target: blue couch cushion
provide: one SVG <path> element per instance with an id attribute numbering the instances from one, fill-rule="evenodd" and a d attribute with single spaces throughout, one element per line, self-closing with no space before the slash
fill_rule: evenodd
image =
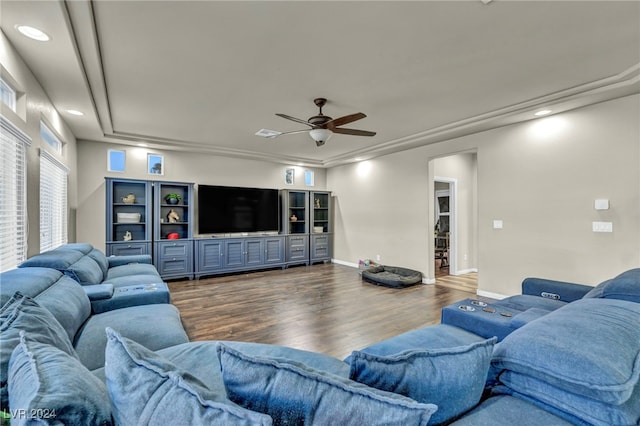
<path id="1" fill-rule="evenodd" d="M 128 287 L 133 286 L 151 284 L 158 284 L 164 282 L 160 276 L 156 273 L 157 274 L 143 274 L 137 275 L 123 276 L 116 278 L 109 279 L 104 281 L 103 284 L 110 284 L 114 286 L 114 288 Z"/>
<path id="2" fill-rule="evenodd" d="M 509 308 L 518 311 L 524 311 L 531 308 L 544 309 L 542 310 L 552 311 L 565 306 L 568 302 L 530 295 L 525 294 L 519 295 L 511 296 L 493 303 L 492 305 Z"/>
<path id="3" fill-rule="evenodd" d="M 156 350 L 188 342 L 188 338 L 183 328 L 177 308 L 169 304 L 154 304 L 152 305 L 136 306 L 114 310 L 91 316 L 77 335 L 74 345 L 79 358 L 88 369 L 93 370 L 104 366 L 104 355 L 107 339 L 105 328 L 110 327 L 124 336 L 141 344 L 151 350 Z"/>
<path id="4" fill-rule="evenodd" d="M 498 379 L 518 396 L 523 397 L 545 408 L 550 407 L 570 415 L 569 419 L 579 419 L 591 425 L 601 426 L 622 425 L 638 425 L 640 421 L 640 383 L 636 385 L 630 398 L 622 404 L 609 404 L 566 391 L 529 376 L 505 370 Z"/>
<path id="5" fill-rule="evenodd" d="M 104 278 L 102 270 L 96 261 L 87 255 L 82 257 L 76 262 L 71 265 L 64 270 L 64 274 L 75 280 L 82 285 L 91 285 L 100 284 Z"/>
<path id="6" fill-rule="evenodd" d="M 34 256 L 26 260 L 19 265 L 20 268 L 33 267 L 42 267 L 56 269 L 60 271 L 63 271 L 79 260 L 84 256 L 82 252 L 73 250 L 51 250 Z"/>
<path id="7" fill-rule="evenodd" d="M 610 404 L 622 404 L 630 398 L 640 378 L 640 304 L 614 299 L 581 299 L 536 320 L 510 334 L 495 348 L 492 363 L 497 370 L 507 370 L 529 376 L 568 392 Z"/>
<path id="8" fill-rule="evenodd" d="M 547 411 L 521 399 L 506 395 L 492 397 L 486 400 L 480 405 L 460 419 L 450 424 L 449 426 L 497 426 L 501 425 L 534 426 L 572 426 L 577 423 L 561 419 Z"/>
<path id="9" fill-rule="evenodd" d="M 17 292 L 7 303 L 0 308 L 0 401 L 3 408 L 8 407 L 7 383 L 9 361 L 13 351 L 20 341 L 20 332 L 24 331 L 35 341 L 51 345 L 76 358 L 75 351 L 65 330 L 49 311 L 43 308 L 32 299 Z"/>
<path id="10" fill-rule="evenodd" d="M 64 328 L 72 342 L 77 331 L 89 316 L 91 312 L 91 305 L 82 287 L 75 281 L 56 270 L 46 268 L 35 267 L 31 268 L 15 269 L 0 274 L 0 291 L 2 295 L 2 304 L 6 303 L 17 291 L 24 295 L 32 298 L 42 307 L 49 311 Z"/>
<path id="11" fill-rule="evenodd" d="M 20 342 L 13 352 L 9 365 L 9 400 L 11 411 L 23 410 L 30 418 L 41 420 L 37 424 L 112 425 L 111 410 L 105 385 L 75 358 L 51 345 L 39 343 L 30 339 L 25 333 L 20 332 Z"/>
<path id="12" fill-rule="evenodd" d="M 339 376 L 311 368 L 300 363 L 282 358 L 272 358 L 248 355 L 220 343 L 218 349 L 223 378 L 228 395 L 231 400 L 251 410 L 269 414 L 276 424 L 361 425 L 384 425 L 397 424 L 426 425 L 437 408 L 434 404 L 422 404 L 402 396 L 374 389 Z"/>
<path id="13" fill-rule="evenodd" d="M 439 424 L 449 420 L 470 409 L 480 401 L 486 383 L 493 347 L 498 339 L 494 338 L 464 346 L 442 349 L 414 349 L 387 356 L 373 355 L 358 351 L 354 351 L 351 357 L 350 378 L 359 382 L 375 388 L 404 395 L 419 402 L 437 404 L 438 410 L 431 418 L 432 423 Z"/>
<path id="14" fill-rule="evenodd" d="M 587 298 L 601 298 L 625 300 L 637 303 L 640 303 L 640 268 L 636 268 L 622 273 L 614 278 L 603 282 L 587 293 L 584 297 Z"/>
<path id="15" fill-rule="evenodd" d="M 55 249 L 56 250 L 70 250 L 77 251 L 85 255 L 89 254 L 94 248 L 91 244 L 87 243 L 68 243 L 66 244 L 61 246 Z"/>
<path id="16" fill-rule="evenodd" d="M 106 381 L 113 408 L 113 413 L 117 424 L 162 424 L 170 422 L 188 425 L 271 425 L 272 421 L 269 416 L 247 410 L 228 401 L 225 394 L 208 388 L 196 377 L 178 368 L 172 363 L 151 351 L 107 328 L 108 341 L 106 351 L 107 362 L 105 368 Z M 201 359 L 200 362 L 207 363 L 208 359 Z"/>
<path id="17" fill-rule="evenodd" d="M 112 267 L 109 270 L 106 276 L 105 281 L 112 281 L 115 279 L 123 277 L 128 277 L 134 275 L 152 275 L 159 276 L 158 272 L 154 265 L 142 263 L 133 263 L 130 264 Z"/>
<path id="18" fill-rule="evenodd" d="M 94 260 L 98 264 L 101 269 L 103 274 L 103 278 L 107 276 L 107 274 L 109 267 L 109 263 L 107 258 L 103 252 L 97 249 L 92 249 L 87 255 Z"/>

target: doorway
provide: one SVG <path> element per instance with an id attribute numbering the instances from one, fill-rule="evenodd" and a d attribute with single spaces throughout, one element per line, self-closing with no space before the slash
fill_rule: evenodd
<path id="1" fill-rule="evenodd" d="M 434 192 L 435 196 L 434 203 L 434 269 L 436 277 L 450 274 L 456 270 L 456 253 L 455 249 L 456 233 L 456 179 L 441 177 L 434 177 Z"/>
<path id="2" fill-rule="evenodd" d="M 478 223 L 477 184 L 477 153 L 473 150 L 430 159 L 429 170 L 430 175 L 428 220 L 430 233 L 429 250 L 430 269 L 433 273 L 432 278 L 435 282 L 437 277 L 449 279 L 463 275 L 477 272 Z M 441 268 L 442 262 L 441 256 L 447 256 L 445 266 Z"/>

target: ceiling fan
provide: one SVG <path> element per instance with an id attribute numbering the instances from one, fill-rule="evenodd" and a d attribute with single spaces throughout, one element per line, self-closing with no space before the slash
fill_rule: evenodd
<path id="1" fill-rule="evenodd" d="M 367 117 L 364 113 L 357 113 L 348 115 L 334 119 L 323 114 L 322 109 L 327 101 L 325 98 L 315 98 L 314 103 L 319 109 L 319 114 L 311 117 L 307 120 L 297 118 L 284 114 L 276 113 L 277 116 L 309 126 L 311 129 L 300 130 L 288 132 L 281 132 L 272 130 L 262 129 L 255 134 L 268 138 L 274 138 L 282 135 L 306 132 L 309 132 L 310 137 L 315 141 L 318 147 L 323 146 L 333 133 L 361 136 L 375 136 L 376 132 L 338 127 Z"/>

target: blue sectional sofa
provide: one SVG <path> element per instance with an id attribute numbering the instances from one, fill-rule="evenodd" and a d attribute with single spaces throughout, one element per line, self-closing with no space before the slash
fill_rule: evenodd
<path id="1" fill-rule="evenodd" d="M 36 267 L 44 267 L 58 270 L 84 286 L 103 284 L 109 284 L 116 288 L 118 287 L 159 283 L 163 282 L 149 255 L 115 256 L 108 257 L 101 251 L 86 243 L 69 243 L 53 250 L 41 253 L 30 258 L 20 264 L 19 268 Z"/>
<path id="2" fill-rule="evenodd" d="M 29 266 L 0 274 L 0 369 L 2 408 L 18 425 L 35 416 L 44 423 L 103 425 L 117 424 L 238 425 L 304 424 L 325 425 L 520 425 L 637 425 L 640 420 L 640 284 L 627 275 L 625 287 L 617 283 L 593 291 L 595 297 L 578 299 L 520 327 L 496 344 L 496 337 L 486 338 L 453 325 L 439 324 L 417 329 L 353 352 L 346 360 L 281 346 L 246 342 L 214 341 L 189 342 L 176 307 L 161 303 L 126 307 L 92 315 L 89 298 L 79 283 L 55 269 Z"/>
<path id="3" fill-rule="evenodd" d="M 572 302 L 585 298 L 614 298 L 636 302 L 637 285 L 640 281 L 640 267 L 626 271 L 611 279 L 604 281 L 595 287 L 583 284 L 540 278 L 526 278 L 521 285 L 523 294 L 511 296 L 497 301 L 486 302 L 476 299 L 464 299 L 442 309 L 441 322 L 447 324 L 459 327 L 484 337 L 496 336 L 500 342 L 513 331 L 534 320 L 544 316 Z"/>

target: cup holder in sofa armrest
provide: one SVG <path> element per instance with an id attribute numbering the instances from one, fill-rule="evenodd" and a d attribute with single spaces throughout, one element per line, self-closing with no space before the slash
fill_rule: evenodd
<path id="1" fill-rule="evenodd" d="M 98 284 L 96 285 L 87 285 L 83 286 L 83 288 L 88 297 L 90 301 L 108 299 L 112 297 L 114 292 L 114 286 L 111 284 Z"/>

